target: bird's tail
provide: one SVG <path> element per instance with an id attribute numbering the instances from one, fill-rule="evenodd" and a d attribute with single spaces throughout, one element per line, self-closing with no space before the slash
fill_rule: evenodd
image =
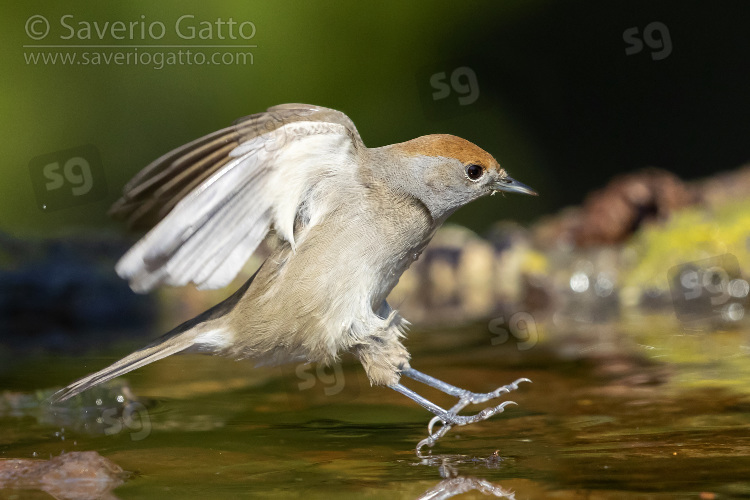
<path id="1" fill-rule="evenodd" d="M 51 403 L 62 402 L 92 387 L 151 363 L 190 348 L 193 344 L 196 336 L 191 330 L 184 332 L 170 332 L 149 345 L 132 353 L 109 366 L 99 371 L 82 378 L 74 382 L 52 395 L 49 400 Z"/>
<path id="2" fill-rule="evenodd" d="M 258 270 L 244 285 L 228 298 L 200 315 L 182 324 L 145 347 L 123 358 L 109 366 L 95 373 L 91 374 L 76 381 L 52 395 L 49 399 L 50 403 L 62 402 L 94 386 L 110 380 L 141 367 L 169 356 L 185 351 L 207 353 L 216 353 L 226 346 L 229 340 L 226 329 L 222 327 L 221 317 L 228 313 L 236 304 L 246 291 L 257 274 Z"/>

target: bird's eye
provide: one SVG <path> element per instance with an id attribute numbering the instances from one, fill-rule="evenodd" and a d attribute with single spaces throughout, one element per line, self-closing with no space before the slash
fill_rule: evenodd
<path id="1" fill-rule="evenodd" d="M 472 164 L 466 167 L 466 174 L 469 179 L 474 181 L 479 179 L 484 173 L 484 169 L 480 166 L 475 164 Z"/>

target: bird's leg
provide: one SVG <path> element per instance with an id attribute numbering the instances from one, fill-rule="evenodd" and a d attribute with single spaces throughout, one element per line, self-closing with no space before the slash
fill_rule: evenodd
<path id="1" fill-rule="evenodd" d="M 520 378 L 510 384 L 500 387 L 489 393 L 475 393 L 452 385 L 412 368 L 408 368 L 400 371 L 401 374 L 419 382 L 437 389 L 447 394 L 457 397 L 461 400 L 466 400 L 468 404 L 475 404 L 484 402 L 498 397 L 503 394 L 508 393 L 514 390 L 518 389 L 518 384 L 522 382 L 532 382 L 526 378 Z"/>
<path id="2" fill-rule="evenodd" d="M 430 386 L 460 399 L 449 411 L 433 403 L 417 393 L 399 383 L 393 384 L 389 387 L 410 398 L 435 415 L 428 424 L 428 430 L 429 436 L 420 442 L 417 446 L 417 453 L 425 445 L 432 447 L 438 439 L 447 433 L 454 425 L 461 426 L 485 420 L 495 414 L 503 412 L 506 406 L 515 403 L 511 401 L 506 401 L 496 406 L 486 408 L 474 415 L 462 416 L 457 414 L 468 405 L 485 402 L 517 389 L 520 382 L 531 382 L 527 378 L 522 378 L 488 393 L 475 393 L 452 385 L 411 368 L 401 369 L 401 374 Z M 437 431 L 433 432 L 434 425 L 439 421 L 442 425 Z"/>
<path id="3" fill-rule="evenodd" d="M 454 426 L 461 426 L 485 420 L 495 414 L 502 412 L 507 405 L 516 403 L 507 401 L 495 406 L 486 408 L 474 415 L 464 416 L 457 414 L 469 404 L 482 403 L 517 389 L 520 382 L 531 382 L 525 378 L 521 378 L 508 385 L 500 387 L 490 393 L 475 393 L 452 385 L 411 368 L 409 364 L 410 356 L 400 341 L 406 322 L 384 301 L 377 313 L 381 325 L 366 341 L 356 346 L 354 350 L 363 365 L 371 384 L 387 386 L 408 397 L 435 415 L 428 424 L 429 436 L 417 445 L 417 453 L 425 445 L 431 446 Z M 458 398 L 458 402 L 448 411 L 399 383 L 400 376 L 405 376 Z M 443 425 L 438 430 L 433 432 L 433 428 L 438 421 Z"/>

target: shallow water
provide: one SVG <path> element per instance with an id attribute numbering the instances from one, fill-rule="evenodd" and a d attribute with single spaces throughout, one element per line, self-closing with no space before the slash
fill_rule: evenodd
<path id="1" fill-rule="evenodd" d="M 519 404 L 484 422 L 452 430 L 421 458 L 415 454 L 415 444 L 425 436 L 430 415 L 408 399 L 385 388 L 370 388 L 360 367 L 350 359 L 330 370 L 301 366 L 255 368 L 246 363 L 201 356 L 177 356 L 128 374 L 126 386 L 93 392 L 56 410 L 36 403 L 52 390 L 113 361 L 137 344 L 81 357 L 41 357 L 15 360 L 0 373 L 0 387 L 13 393 L 15 404 L 0 411 L 0 458 L 48 458 L 62 452 L 95 450 L 133 475 L 112 493 L 118 498 L 420 498 L 447 498 L 450 491 L 473 490 L 460 498 L 486 498 L 482 492 L 510 498 L 584 498 L 589 499 L 750 498 L 750 342 L 746 330 L 719 332 L 685 330 L 671 315 L 623 319 L 616 325 L 540 326 L 534 344 L 509 338 L 500 343 L 484 324 L 458 330 L 411 331 L 408 341 L 414 367 L 462 387 L 484 392 L 523 376 L 534 380 L 507 396 Z M 41 491 L 0 489 L 0 498 L 51 498 Z M 122 413 L 104 413 L 115 396 L 130 391 L 138 400 L 126 400 Z M 454 403 L 451 398 L 406 382 L 445 407 Z"/>

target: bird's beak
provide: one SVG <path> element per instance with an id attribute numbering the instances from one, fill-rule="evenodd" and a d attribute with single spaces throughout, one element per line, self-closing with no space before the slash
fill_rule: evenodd
<path id="1" fill-rule="evenodd" d="M 492 194 L 497 191 L 512 192 L 537 196 L 537 192 L 528 186 L 508 176 L 504 176 L 492 185 Z"/>

